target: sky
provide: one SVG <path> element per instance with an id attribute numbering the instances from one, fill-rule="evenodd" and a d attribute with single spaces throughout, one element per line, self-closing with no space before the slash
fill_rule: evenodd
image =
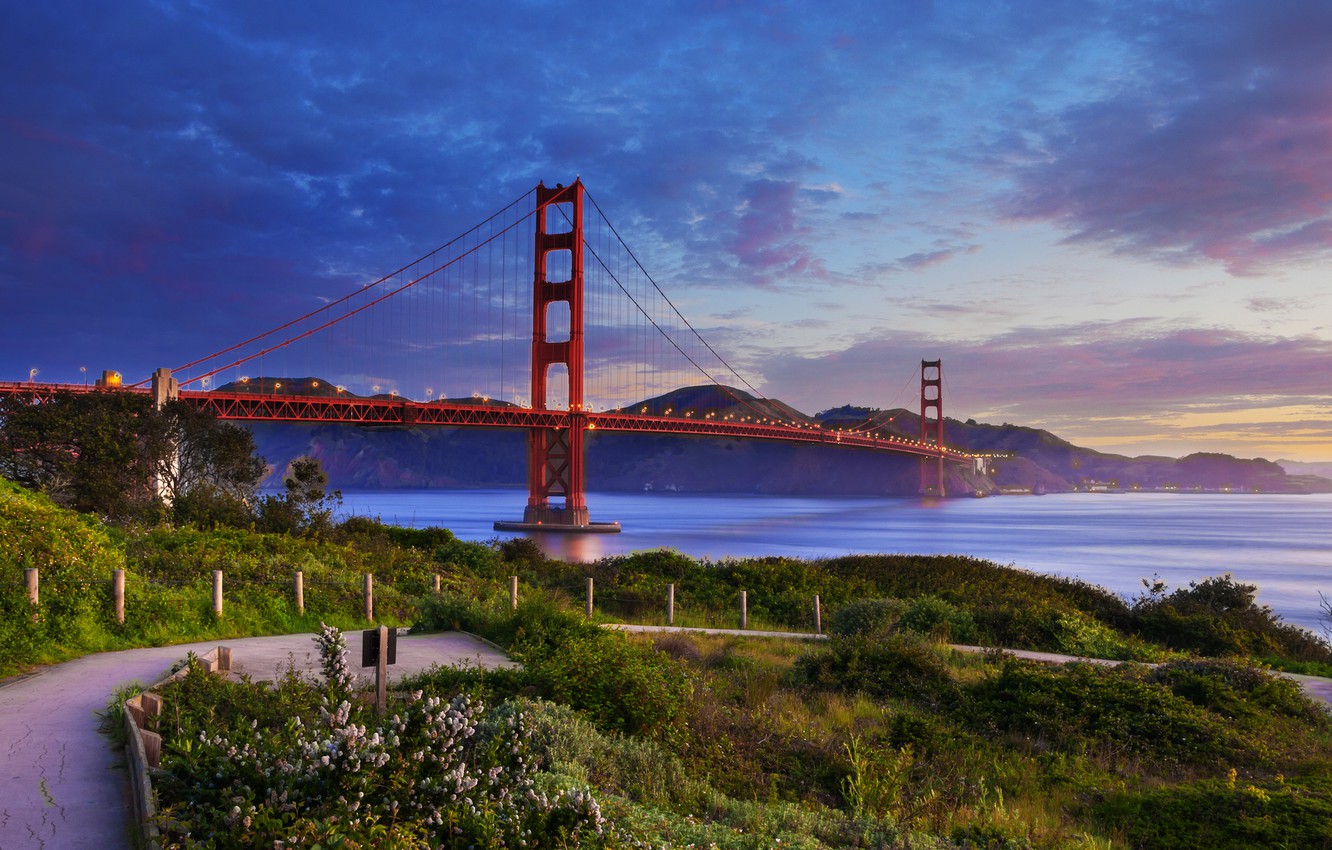
<path id="1" fill-rule="evenodd" d="M 945 415 L 1047 428 L 1079 445 L 1133 455 L 1221 451 L 1243 456 L 1332 462 L 1332 4 L 1322 0 L 995 2 L 675 2 L 299 3 L 50 0 L 5 4 L 0 59 L 0 380 L 75 381 L 110 367 L 134 378 L 220 347 L 343 294 L 443 243 L 534 186 L 581 178 L 642 262 L 695 326 L 766 394 L 811 413 L 843 404 L 916 407 L 920 360 L 943 360 Z"/>

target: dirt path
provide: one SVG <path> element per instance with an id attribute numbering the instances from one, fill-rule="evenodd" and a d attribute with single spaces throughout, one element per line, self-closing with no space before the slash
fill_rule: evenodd
<path id="1" fill-rule="evenodd" d="M 151 684 L 161 679 L 172 665 L 191 651 L 201 654 L 221 645 L 232 647 L 234 668 L 257 679 L 272 679 L 290 666 L 317 672 L 318 656 L 312 634 L 227 640 L 98 654 L 42 669 L 0 685 L 0 850 L 128 850 L 132 846 L 127 783 L 122 757 L 97 730 L 98 716 L 114 689 L 134 681 Z M 461 633 L 400 637 L 396 664 L 391 670 L 390 678 L 422 671 L 434 665 L 470 664 L 494 667 L 512 664 L 497 649 L 476 638 Z M 355 670 L 361 658 L 360 632 L 348 632 L 349 659 Z"/>

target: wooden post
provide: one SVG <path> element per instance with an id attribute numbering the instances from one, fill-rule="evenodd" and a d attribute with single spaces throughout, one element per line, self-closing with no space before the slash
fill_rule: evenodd
<path id="1" fill-rule="evenodd" d="M 158 733 L 143 729 L 140 733 L 145 752 L 145 760 L 148 767 L 155 769 L 160 767 L 160 761 L 162 746 L 162 738 Z"/>
<path id="2" fill-rule="evenodd" d="M 518 577 L 515 575 L 510 577 L 510 593 L 511 609 L 516 610 L 518 603 Z"/>
<path id="3" fill-rule="evenodd" d="M 667 600 L 667 625 L 674 625 L 675 594 L 675 585 L 672 583 L 668 585 Z"/>
<path id="4" fill-rule="evenodd" d="M 305 610 L 303 586 L 303 571 L 294 571 L 294 589 L 295 605 L 299 616 L 303 615 Z"/>
<path id="5" fill-rule="evenodd" d="M 367 573 L 364 577 L 364 615 L 366 620 L 370 621 L 374 621 L 373 579 L 373 573 Z"/>
<path id="6" fill-rule="evenodd" d="M 28 599 L 31 605 L 35 608 L 39 605 L 39 571 L 35 568 L 29 568 L 24 570 L 25 581 Z"/>
<path id="7" fill-rule="evenodd" d="M 441 576 L 437 573 L 433 575 L 432 586 L 433 593 L 439 594 L 441 589 Z"/>
<path id="8" fill-rule="evenodd" d="M 741 590 L 740 593 L 740 629 L 747 629 L 747 591 Z"/>
<path id="9" fill-rule="evenodd" d="M 125 571 L 122 569 L 113 570 L 113 607 L 115 619 L 118 624 L 123 624 L 125 617 Z"/>
<path id="10" fill-rule="evenodd" d="M 815 632 L 818 634 L 822 634 L 821 618 L 821 609 L 820 596 L 817 594 L 814 595 L 814 616 Z"/>
<path id="11" fill-rule="evenodd" d="M 386 711 L 387 674 L 388 658 L 388 628 L 381 624 L 378 629 L 379 644 L 376 671 L 377 695 L 377 712 L 382 716 Z"/>
<path id="12" fill-rule="evenodd" d="M 221 618 L 223 613 L 223 571 L 219 570 L 213 570 L 213 609 L 216 617 Z"/>
<path id="13" fill-rule="evenodd" d="M 586 583 L 586 616 L 591 617 L 593 613 L 594 603 L 594 581 L 593 577 L 588 577 Z"/>

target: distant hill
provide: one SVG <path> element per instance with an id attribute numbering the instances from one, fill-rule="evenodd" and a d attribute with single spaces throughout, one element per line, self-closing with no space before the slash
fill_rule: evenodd
<path id="1" fill-rule="evenodd" d="M 919 487 L 919 462 L 912 458 L 865 450 L 751 440 L 598 432 L 588 434 L 588 482 L 593 490 L 774 494 L 911 496 Z M 1306 474 L 1291 475 L 1277 463 L 1206 453 L 1179 458 L 1106 454 L 1074 445 L 1044 430 L 1006 424 L 994 425 L 945 419 L 945 442 L 968 451 L 987 455 L 988 475 L 977 475 L 969 468 L 948 464 L 947 490 L 954 495 L 989 495 L 1004 492 L 1064 492 L 1082 489 L 1277 492 L 1332 492 L 1332 479 Z M 331 486 L 347 489 L 466 488 L 523 487 L 525 482 L 526 433 L 519 429 L 424 428 L 261 422 L 249 424 L 261 453 L 273 467 L 269 483 L 277 484 L 291 459 L 307 454 L 319 458 L 328 472 Z M 706 386 L 684 388 L 630 405 L 622 410 L 702 419 L 795 420 L 822 427 L 913 437 L 920 433 L 919 415 L 903 409 L 885 410 L 850 405 L 808 416 L 776 400 L 762 399 L 735 388 Z M 340 391 L 318 378 L 251 378 L 239 392 L 256 391 L 261 383 L 300 393 L 329 395 Z M 481 404 L 504 404 L 490 399 L 449 400 Z"/>
<path id="2" fill-rule="evenodd" d="M 1285 460 L 1278 460 L 1277 463 L 1290 475 L 1309 475 L 1332 478 L 1332 462 L 1316 463 Z"/>

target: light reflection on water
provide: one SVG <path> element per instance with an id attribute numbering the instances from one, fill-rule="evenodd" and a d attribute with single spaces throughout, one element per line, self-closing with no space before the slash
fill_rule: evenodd
<path id="1" fill-rule="evenodd" d="M 1158 575 L 1172 587 L 1224 572 L 1260 587 L 1259 598 L 1293 623 L 1319 628 L 1319 590 L 1332 596 L 1332 495 L 1080 494 L 933 501 L 856 498 L 800 498 L 671 494 L 596 493 L 588 496 L 593 521 L 620 521 L 625 531 L 616 535 L 532 534 L 547 554 L 566 560 L 593 560 L 608 555 L 667 547 L 701 558 L 783 555 L 811 558 L 856 553 L 966 554 L 1045 573 L 1081 578 L 1129 597 L 1141 591 L 1140 579 Z M 344 511 L 407 526 L 443 525 L 465 540 L 515 537 L 492 531 L 495 519 L 520 519 L 527 494 L 518 490 L 442 491 L 344 491 Z"/>

